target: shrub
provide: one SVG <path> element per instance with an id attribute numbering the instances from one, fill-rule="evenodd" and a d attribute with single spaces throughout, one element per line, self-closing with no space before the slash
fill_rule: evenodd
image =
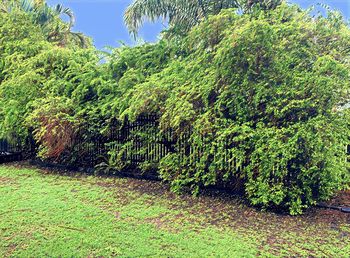
<path id="1" fill-rule="evenodd" d="M 232 10 L 225 11 L 194 28 L 184 42 L 183 48 L 187 49 L 187 54 L 176 58 L 163 70 L 148 77 L 144 83 L 137 83 L 133 86 L 125 113 L 134 118 L 144 112 L 159 112 L 161 129 L 173 129 L 179 136 L 188 131 L 192 132 L 189 141 L 192 149 L 196 150 L 184 156 L 179 153 L 170 154 L 160 161 L 160 172 L 163 179 L 170 182 L 173 188 L 178 191 L 188 186 L 196 193 L 202 186 L 215 185 L 222 180 L 234 184 L 237 180 L 243 182 L 246 195 L 252 204 L 267 207 L 275 206 L 288 208 L 291 214 L 299 214 L 303 208 L 330 197 L 336 191 L 345 187 L 349 180 L 348 164 L 344 150 L 349 141 L 349 110 L 340 110 L 339 106 L 349 101 L 349 65 L 346 51 L 349 47 L 350 30 L 337 13 L 329 13 L 328 17 L 313 18 L 307 13 L 294 6 L 282 5 L 273 11 L 267 12 L 258 11 L 250 15 L 238 15 Z"/>

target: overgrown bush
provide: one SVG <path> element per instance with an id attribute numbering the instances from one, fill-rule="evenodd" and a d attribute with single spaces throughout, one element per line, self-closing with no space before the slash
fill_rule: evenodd
<path id="1" fill-rule="evenodd" d="M 327 17 L 313 16 L 295 6 L 283 4 L 272 11 L 255 10 L 248 14 L 240 14 L 234 10 L 226 10 L 197 25 L 185 38 L 162 39 L 158 43 L 117 49 L 107 56 L 107 64 L 99 64 L 99 54 L 93 49 L 61 48 L 45 41 L 35 25 L 30 25 L 38 34 L 34 37 L 25 34 L 22 22 L 6 17 L 7 24 L 0 20 L 0 30 L 8 32 L 0 37 L 7 50 L 0 56 L 3 69 L 0 74 L 0 124 L 2 133 L 14 131 L 23 132 L 33 129 L 44 156 L 59 156 L 69 147 L 78 124 L 88 125 L 103 135 L 115 119 L 135 119 L 146 112 L 160 116 L 159 133 L 171 130 L 177 140 L 187 137 L 190 151 L 176 151 L 161 158 L 157 165 L 161 177 L 171 184 L 173 190 L 179 192 L 189 187 L 196 194 L 202 187 L 223 184 L 227 187 L 243 190 L 252 204 L 264 207 L 281 207 L 289 209 L 291 214 L 301 213 L 302 209 L 330 197 L 338 190 L 347 187 L 350 179 L 345 148 L 349 141 L 349 110 L 345 105 L 350 102 L 349 94 L 350 78 L 349 70 L 350 29 L 337 12 L 330 12 Z M 106 160 L 120 170 L 123 145 L 111 150 Z M 10 37 L 17 27 L 22 27 L 20 43 Z M 16 44 L 28 42 L 23 51 Z M 141 164 L 139 169 L 147 169 L 147 164 Z M 19 49 L 11 52 L 14 43 Z M 66 140 L 57 145 L 61 138 Z M 145 133 L 134 131 L 135 135 Z"/>
<path id="2" fill-rule="evenodd" d="M 179 135 L 191 131 L 190 142 L 192 148 L 200 149 L 200 153 L 194 151 L 185 157 L 178 153 L 170 154 L 160 161 L 160 171 L 162 178 L 170 183 L 175 191 L 189 186 L 196 193 L 202 186 L 215 185 L 220 181 L 243 181 L 246 195 L 253 204 L 265 207 L 277 206 L 287 207 L 292 214 L 300 213 L 303 208 L 330 197 L 335 191 L 344 187 L 349 180 L 348 164 L 346 160 L 345 146 L 349 143 L 349 111 L 340 109 L 341 105 L 349 101 L 349 68 L 348 55 L 350 30 L 337 13 L 329 13 L 328 17 L 314 17 L 294 6 L 283 5 L 268 13 L 260 11 L 249 15 L 239 15 L 231 10 L 225 11 L 194 28 L 181 47 L 187 50 L 187 55 L 175 57 L 165 69 L 148 77 L 144 83 L 136 83 L 128 96 L 127 108 L 120 113 L 135 117 L 145 112 L 158 112 L 161 117 L 160 121 L 161 129 L 172 128 Z"/>

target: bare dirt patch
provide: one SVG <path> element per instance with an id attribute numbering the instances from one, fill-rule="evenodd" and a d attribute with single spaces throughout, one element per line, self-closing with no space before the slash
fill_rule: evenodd
<path id="1" fill-rule="evenodd" d="M 336 196 L 333 199 L 328 202 L 330 205 L 339 206 L 345 206 L 350 207 L 350 190 L 346 190 L 348 191 L 342 191 L 338 192 Z"/>
<path id="2" fill-rule="evenodd" d="M 16 183 L 16 180 L 12 178 L 6 177 L 0 177 L 0 185 L 8 185 Z"/>

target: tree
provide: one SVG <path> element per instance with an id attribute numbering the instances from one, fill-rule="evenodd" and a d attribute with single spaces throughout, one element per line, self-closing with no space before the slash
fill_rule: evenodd
<path id="1" fill-rule="evenodd" d="M 86 97 L 83 93 L 77 95 L 82 97 L 74 100 L 75 103 L 88 99 L 91 85 L 90 78 L 94 79 L 98 76 L 92 72 L 98 59 L 94 48 L 82 49 L 70 43 L 64 47 L 57 46 L 59 42 L 48 42 L 47 34 L 43 33 L 43 27 L 35 22 L 31 13 L 26 12 L 22 9 L 16 7 L 5 12 L 0 12 L 0 121 L 0 135 L 4 136 L 15 135 L 20 139 L 24 140 L 31 128 L 28 129 L 24 120 L 32 111 L 31 105 L 35 100 L 40 98 L 47 99 L 49 93 L 63 97 L 70 94 L 75 90 L 79 90 L 88 92 Z M 78 69 L 74 72 L 72 69 Z"/>
<path id="2" fill-rule="evenodd" d="M 135 37 L 139 29 L 143 24 L 145 20 L 149 20 L 153 22 L 161 18 L 165 20 L 168 20 L 170 27 L 176 31 L 187 32 L 194 26 L 198 24 L 202 20 L 208 18 L 209 15 L 217 15 L 221 10 L 231 8 L 238 8 L 248 13 L 254 6 L 258 6 L 264 9 L 273 9 L 284 0 L 135 0 L 127 9 L 124 17 L 127 28 Z"/>
<path id="3" fill-rule="evenodd" d="M 42 29 L 48 40 L 52 42 L 58 42 L 59 45 L 64 46 L 71 42 L 72 43 L 81 47 L 86 47 L 90 45 L 89 38 L 80 33 L 72 32 L 72 28 L 75 23 L 75 17 L 71 9 L 59 4 L 53 7 L 48 6 L 44 0 L 18 0 L 14 1 L 8 0 L 4 0 L 0 6 L 0 11 L 7 13 L 13 12 L 13 10 L 18 9 L 23 11 L 30 15 L 34 23 L 39 25 Z M 61 15 L 66 15 L 69 19 L 68 24 L 61 19 Z"/>

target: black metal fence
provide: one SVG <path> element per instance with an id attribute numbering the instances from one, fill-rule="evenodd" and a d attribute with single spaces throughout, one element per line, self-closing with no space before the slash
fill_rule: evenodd
<path id="1" fill-rule="evenodd" d="M 135 167 L 143 163 L 157 163 L 169 153 L 177 152 L 181 151 L 181 147 L 185 147 L 184 152 L 185 155 L 188 140 L 185 136 L 179 140 L 171 129 L 163 132 L 158 129 L 158 117 L 155 115 L 140 115 L 136 121 L 131 121 L 126 118 L 124 121 L 114 120 L 108 127 L 103 130 L 101 128 L 93 129 L 86 125 L 81 127 L 78 131 L 72 144 L 72 148 L 69 153 L 74 152 L 75 159 L 69 161 L 79 167 L 93 167 L 107 161 L 113 154 L 120 155 L 119 159 L 125 163 Z"/>
<path id="2" fill-rule="evenodd" d="M 15 137 L 11 139 L 0 139 L 0 163 L 12 162 L 13 161 L 18 161 L 22 159 L 22 154 L 21 145 L 17 138 Z"/>
<path id="3" fill-rule="evenodd" d="M 146 163 L 151 164 L 158 165 L 161 159 L 170 153 L 176 153 L 180 155 L 180 159 L 190 156 L 196 160 L 200 160 L 204 151 L 202 146 L 189 143 L 191 132 L 179 135 L 172 130 L 161 131 L 159 128 L 159 119 L 156 114 L 140 115 L 136 121 L 130 121 L 127 117 L 124 121 L 116 120 L 108 123 L 108 126 L 98 128 L 94 128 L 87 123 L 79 128 L 74 136 L 69 148 L 66 151 L 59 159 L 48 160 L 48 162 L 52 162 L 78 168 L 95 168 L 98 164 L 104 164 L 114 163 L 110 159 L 119 160 L 129 168 L 134 168 Z M 17 141 L 0 140 L 0 162 L 4 162 L 18 160 L 22 157 L 21 152 L 21 146 Z M 227 168 L 236 168 L 236 162 L 231 152 L 226 151 L 223 166 Z M 230 139 L 225 139 L 225 150 L 228 150 L 231 144 Z M 350 146 L 347 146 L 347 151 L 350 156 Z M 33 154 L 37 154 L 34 149 Z"/>
<path id="4" fill-rule="evenodd" d="M 102 163 L 108 163 L 109 158 L 114 155 L 120 155 L 119 159 L 126 165 L 127 169 L 132 169 L 144 164 L 158 165 L 160 160 L 170 153 L 177 153 L 181 161 L 186 157 L 191 157 L 192 161 L 199 162 L 205 152 L 203 145 L 205 139 L 201 138 L 201 144 L 197 144 L 190 142 L 191 130 L 179 135 L 171 129 L 164 131 L 160 131 L 159 126 L 159 119 L 157 115 L 140 115 L 137 120 L 131 121 L 126 118 L 124 121 L 116 120 L 112 122 L 102 131 L 101 128 L 93 128 L 88 124 L 80 128 L 75 136 L 75 140 L 72 143 L 72 147 L 67 154 L 68 157 L 74 157 L 73 160 L 68 160 L 68 164 L 73 164 L 75 167 L 92 168 Z M 221 167 L 227 170 L 240 170 L 243 164 L 234 157 L 234 153 L 230 150 L 233 143 L 229 138 L 225 138 L 223 143 L 224 149 L 224 158 L 220 161 L 223 163 Z M 347 146 L 347 151 L 350 156 L 350 146 Z M 211 142 L 206 142 L 206 145 L 211 145 Z"/>

